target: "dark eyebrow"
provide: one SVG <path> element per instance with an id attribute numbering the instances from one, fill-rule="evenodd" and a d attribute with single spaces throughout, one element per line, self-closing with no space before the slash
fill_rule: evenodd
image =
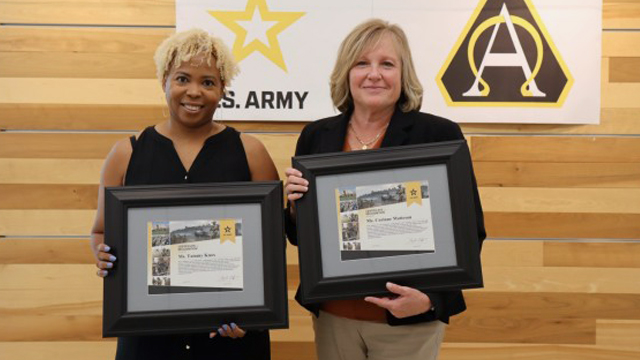
<path id="1" fill-rule="evenodd" d="M 189 77 L 191 76 L 188 73 L 180 71 L 176 71 L 175 75 L 183 75 Z"/>

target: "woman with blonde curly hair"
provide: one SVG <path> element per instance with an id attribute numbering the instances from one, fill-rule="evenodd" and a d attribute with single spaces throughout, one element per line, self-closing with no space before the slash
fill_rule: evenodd
<path id="1" fill-rule="evenodd" d="M 332 101 L 341 114 L 316 121 L 305 126 L 298 140 L 296 156 L 331 152 L 363 150 L 464 139 L 463 134 L 457 124 L 441 117 L 419 112 L 422 102 L 423 90 L 415 71 L 406 35 L 400 27 L 374 18 L 359 25 L 342 41 L 330 80 Z M 465 303 L 460 291 L 425 293 L 416 289 L 388 282 L 387 289 L 391 296 L 327 301 L 321 304 L 301 304 L 315 315 L 313 319 L 318 360 L 362 360 L 367 359 L 432 360 L 437 358 L 445 327 L 450 317 L 465 310 Z M 286 170 L 287 180 L 285 188 L 290 205 L 287 219 L 287 235 L 294 245 L 306 239 L 297 239 L 295 221 L 295 201 L 301 198 L 308 190 L 309 183 L 297 169 L 290 168 Z M 474 199 L 477 217 L 477 232 L 481 243 L 486 236 L 478 193 L 474 179 Z"/>
<path id="2" fill-rule="evenodd" d="M 202 30 L 193 29 L 172 35 L 159 46 L 155 55 L 158 78 L 163 88 L 169 111 L 168 119 L 114 145 L 104 163 L 99 190 L 97 213 L 92 231 L 92 246 L 97 262 L 98 276 L 105 278 L 116 260 L 103 240 L 104 234 L 104 188 L 112 186 L 200 183 L 211 182 L 278 180 L 278 175 L 272 160 L 264 147 L 256 138 L 240 133 L 233 128 L 213 121 L 213 116 L 225 90 L 239 70 L 228 49 L 219 39 Z M 244 332 L 238 324 L 225 324 L 216 331 L 208 334 L 124 337 L 118 339 L 116 359 L 219 359 L 228 358 L 257 360 L 270 358 L 269 335 L 267 331 Z"/>

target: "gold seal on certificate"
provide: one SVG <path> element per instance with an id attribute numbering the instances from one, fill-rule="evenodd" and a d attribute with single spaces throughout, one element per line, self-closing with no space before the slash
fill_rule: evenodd
<path id="1" fill-rule="evenodd" d="M 217 219 L 213 220 L 168 221 L 149 221 L 148 226 L 148 267 L 147 284 L 149 288 L 149 294 L 160 294 L 172 292 L 233 291 L 243 290 L 242 219 Z"/>
<path id="2" fill-rule="evenodd" d="M 340 187 L 335 190 L 338 213 L 338 222 L 341 253 L 350 252 L 367 251 L 371 252 L 386 251 L 435 252 L 435 248 L 428 180 L 363 186 L 352 186 Z M 343 256 L 343 260 L 353 259 L 353 257 Z"/>

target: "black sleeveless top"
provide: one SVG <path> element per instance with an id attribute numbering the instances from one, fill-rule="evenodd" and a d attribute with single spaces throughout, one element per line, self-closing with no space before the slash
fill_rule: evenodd
<path id="1" fill-rule="evenodd" d="M 170 139 L 158 133 L 154 127 L 147 127 L 137 139 L 132 136 L 131 141 L 133 150 L 125 178 L 125 185 L 147 185 L 213 182 L 250 181 L 251 176 L 245 151 L 240 138 L 240 133 L 230 127 L 226 127 L 223 131 L 208 138 L 188 171 L 184 167 Z M 179 360 L 183 359 L 200 360 L 224 359 L 255 360 L 270 359 L 269 331 L 248 331 L 243 339 L 233 339 L 217 336 L 210 340 L 208 333 L 182 335 L 122 337 L 118 339 L 116 360 Z"/>

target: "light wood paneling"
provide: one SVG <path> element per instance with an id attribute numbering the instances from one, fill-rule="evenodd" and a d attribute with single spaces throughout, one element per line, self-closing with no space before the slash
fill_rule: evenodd
<path id="1" fill-rule="evenodd" d="M 9 236 L 89 236 L 95 214 L 95 210 L 0 210 L 0 235 Z"/>
<path id="2" fill-rule="evenodd" d="M 98 185 L 49 185 L 35 184 L 31 185 L 15 184 L 0 184 L 0 209 L 94 209 L 97 207 Z"/>
<path id="3" fill-rule="evenodd" d="M 618 31 L 609 32 L 605 31 L 602 35 L 602 56 L 606 58 L 623 57 L 636 57 L 640 56 L 640 37 L 640 33 L 636 31 L 626 31 L 616 32 Z M 638 3 L 634 0 L 630 0 L 629 2 Z"/>
<path id="4" fill-rule="evenodd" d="M 100 341 L 61 341 L 57 342 L 37 341 L 11 342 L 0 342 L 0 354 L 2 354 L 2 359 L 39 360 L 51 360 L 55 359 L 78 360 L 84 360 L 89 356 L 94 360 L 113 360 L 115 355 L 116 347 L 116 342 L 112 339 Z"/>
<path id="5" fill-rule="evenodd" d="M 465 291 L 465 297 L 468 307 L 467 311 L 457 316 L 464 317 L 468 315 L 478 318 L 482 317 L 491 318 L 507 318 L 524 316 L 528 314 L 537 318 L 552 319 L 589 319 L 593 320 L 602 319 L 614 320 L 619 319 L 640 320 L 640 313 L 637 309 L 640 304 L 640 294 L 592 293 L 535 292 L 509 292 L 489 291 L 485 289 Z"/>
<path id="6" fill-rule="evenodd" d="M 527 162 L 495 162 L 475 161 L 474 165 L 478 186 L 491 187 L 512 187 L 587 188 L 640 188 L 640 163 L 549 163 Z"/>
<path id="7" fill-rule="evenodd" d="M 640 82 L 640 58 L 636 57 L 630 58 L 614 58 L 610 59 L 610 65 L 609 80 L 612 82 L 622 82 L 627 83 Z"/>
<path id="8" fill-rule="evenodd" d="M 520 213 L 498 212 L 485 212 L 485 223 L 489 237 L 506 238 L 599 238 L 622 239 L 640 239 L 640 228 L 636 225 L 640 223 L 640 214 L 577 213 Z"/>
<path id="9" fill-rule="evenodd" d="M 634 0 L 603 0 L 603 28 L 608 29 L 636 29 L 640 28 L 640 4 Z"/>
<path id="10" fill-rule="evenodd" d="M 640 294 L 640 282 L 636 280 L 640 277 L 640 269 L 600 268 L 534 267 L 520 267 L 516 268 L 502 267 L 485 267 L 483 271 L 485 290 L 493 292 L 546 292 L 569 293 L 606 293 L 629 294 Z"/>
<path id="11" fill-rule="evenodd" d="M 505 344 L 450 344 L 444 343 L 439 359 L 446 360 L 538 360 L 543 359 L 566 360 L 635 360 L 640 356 L 640 352 L 634 351 L 614 349 L 589 345 L 520 345 L 514 344 L 510 346 Z"/>
<path id="12" fill-rule="evenodd" d="M 544 244 L 544 266 L 588 267 L 615 268 L 640 268 L 640 243 L 581 243 L 573 242 L 567 243 L 549 242 Z"/>
<path id="13" fill-rule="evenodd" d="M 93 264 L 94 260 L 88 238 L 49 238 L 45 239 L 39 238 L 0 238 L 0 264 Z"/>
<path id="14" fill-rule="evenodd" d="M 0 158 L 0 184 L 37 184 L 44 185 L 48 184 L 55 185 L 75 184 L 92 185 L 98 184 L 100 180 L 100 173 L 103 163 L 103 159 L 70 159 L 4 158 Z"/>
<path id="15" fill-rule="evenodd" d="M 130 28 L 79 27 L 41 26 L 14 26 L 10 27 L 0 27 L 0 52 L 29 52 L 36 53 L 40 52 L 57 53 L 63 52 L 72 53 L 105 54 L 142 54 L 152 57 L 157 47 L 163 39 L 174 33 L 175 29 L 142 27 Z M 97 64 L 85 64 L 90 67 Z"/>
<path id="16" fill-rule="evenodd" d="M 577 319 L 550 320 L 536 317 L 533 313 L 528 316 L 507 318 L 503 317 L 491 318 L 484 317 L 476 318 L 470 315 L 455 317 L 451 320 L 451 326 L 446 330 L 444 342 L 477 342 L 522 343 L 563 344 L 595 344 L 596 331 L 595 320 Z"/>
<path id="17" fill-rule="evenodd" d="M 623 214 L 640 214 L 640 189 L 594 189 L 590 188 L 578 189 L 554 188 L 508 188 L 484 187 L 479 189 L 484 210 L 490 212 L 505 212 L 516 213 L 521 212 L 530 213 L 543 212 L 564 213 L 600 213 Z"/>
<path id="18" fill-rule="evenodd" d="M 544 136 L 534 137 L 520 136 L 516 137 L 496 136 L 478 136 L 473 138 L 471 149 L 473 161 L 505 161 L 538 162 L 585 163 L 640 163 L 640 138 L 614 137 L 590 137 Z"/>
<path id="19" fill-rule="evenodd" d="M 158 0 L 138 1 L 134 2 L 122 0 L 38 0 L 25 2 L 20 0 L 5 0 L 0 3 L 0 23 L 15 24 L 31 23 L 44 24 L 132 25 L 161 26 L 175 26 L 175 2 L 171 0 Z"/>
<path id="20" fill-rule="evenodd" d="M 620 349 L 632 350 L 640 352 L 640 342 L 636 341 L 640 338 L 640 321 L 635 321 L 621 320 L 617 321 L 611 320 L 597 320 L 597 344 L 603 346 L 609 346 L 613 348 Z"/>
<path id="21" fill-rule="evenodd" d="M 0 77 L 7 78 L 37 77 L 42 78 L 82 78 L 105 79 L 115 78 L 126 79 L 155 79 L 155 67 L 152 57 L 147 54 L 93 54 L 69 52 L 60 53 L 42 52 L 18 52 L 0 53 Z M 92 63 L 94 66 L 87 65 Z"/>
<path id="22" fill-rule="evenodd" d="M 488 240 L 483 243 L 483 247 L 481 255 L 481 260 L 483 268 L 489 266 L 513 266 L 517 267 L 522 266 L 526 267 L 531 266 L 543 266 L 543 242 L 530 240 L 528 241 L 512 241 L 504 240 L 496 241 Z"/>

